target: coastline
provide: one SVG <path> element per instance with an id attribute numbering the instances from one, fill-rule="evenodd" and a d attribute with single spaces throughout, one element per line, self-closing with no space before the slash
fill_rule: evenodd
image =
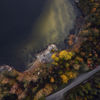
<path id="1" fill-rule="evenodd" d="M 72 5 L 74 8 L 76 14 L 77 12 L 76 16 L 77 14 L 76 20 L 75 20 L 73 29 L 70 30 L 68 37 L 65 37 L 64 41 L 63 39 L 63 43 L 58 44 L 60 45 L 53 44 L 56 45 L 59 50 L 66 49 L 67 49 L 71 46 L 68 46 L 68 43 L 67 43 L 71 34 L 74 34 L 76 38 L 78 31 L 79 33 L 79 31 L 81 27 L 79 26 L 81 26 L 80 23 L 81 18 L 80 18 L 82 14 L 81 15 L 80 9 L 78 9 L 74 0 L 69 0 L 69 1 Z M 34 63 L 38 61 L 36 55 L 41 55 L 42 53 L 43 52 L 44 52 L 49 45 L 45 47 L 38 51 L 34 54 L 33 53 L 34 57 L 34 60 L 30 63 L 28 65 L 24 65 L 27 66 L 24 70 L 22 69 L 19 70 L 18 71 L 23 72 L 29 69 L 30 69 L 31 65 L 31 63 L 33 67 Z M 17 66 L 15 67 L 14 65 L 13 68 L 15 68 L 17 70 L 16 67 L 19 67 Z M 78 21 L 79 21 L 79 22 L 78 23 Z M 76 24 L 77 23 L 79 24 Z M 81 24 L 82 24 L 82 23 L 81 22 Z M 74 39 L 75 41 L 75 38 Z M 73 40 L 73 42 L 74 42 L 74 41 Z M 49 58 L 50 58 L 50 57 L 49 56 Z M 23 68 L 23 67 L 22 66 L 22 68 Z"/>
<path id="2" fill-rule="evenodd" d="M 69 32 L 68 37 L 65 37 L 65 39 L 63 40 L 63 43 L 61 43 L 57 45 L 57 44 L 54 44 L 58 48 L 58 50 L 67 49 L 70 48 L 70 47 L 67 42 L 68 42 L 70 35 L 74 34 L 75 37 L 74 38 L 75 41 L 72 41 L 76 43 L 76 38 L 82 26 L 84 21 L 84 19 L 81 12 L 80 12 L 80 9 L 78 9 L 77 5 L 74 0 L 69 0 L 70 3 L 73 5 L 74 8 L 75 8 L 75 11 L 76 11 L 77 15 L 76 19 L 75 18 L 74 27 L 70 30 L 70 32 Z M 31 68 L 30 67 L 32 68 L 33 65 L 36 65 L 34 64 L 35 62 L 39 62 L 39 60 L 37 59 L 37 55 L 41 56 L 43 54 L 43 52 L 45 52 L 46 49 L 47 49 L 47 47 L 48 47 L 53 44 L 50 44 L 44 48 L 42 48 L 42 50 L 41 51 L 37 51 L 37 53 L 34 54 L 36 58 L 34 60 L 32 63 L 28 64 L 28 66 L 30 66 L 29 68 L 26 69 L 26 71 Z M 45 63 L 51 63 L 47 61 L 47 62 L 45 62 Z M 41 63 L 44 63 L 44 62 L 41 62 Z M 32 65 L 31 67 L 30 65 Z M 48 59 L 48 57 L 47 58 Z M 80 23 L 81 22 L 81 23 Z M 39 57 L 38 58 L 39 58 Z M 50 58 L 50 57 L 49 57 Z M 46 58 L 45 58 L 46 59 Z"/>

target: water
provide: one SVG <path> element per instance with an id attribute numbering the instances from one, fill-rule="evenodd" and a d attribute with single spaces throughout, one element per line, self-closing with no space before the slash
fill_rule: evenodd
<path id="1" fill-rule="evenodd" d="M 77 14 L 70 1 L 71 0 L 9 0 L 11 1 L 5 0 L 1 0 L 1 11 L 0 22 L 1 26 L 0 31 L 0 64 L 8 64 L 14 66 L 16 69 L 21 70 L 25 70 L 25 69 L 27 65 L 28 64 L 34 60 L 35 54 L 45 47 L 51 43 L 54 43 L 58 45 L 62 45 L 65 38 L 69 33 L 69 32 L 74 26 L 75 19 L 77 15 Z"/>

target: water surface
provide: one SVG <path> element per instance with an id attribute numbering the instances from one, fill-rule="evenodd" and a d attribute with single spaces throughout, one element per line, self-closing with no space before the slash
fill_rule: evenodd
<path id="1" fill-rule="evenodd" d="M 28 64 L 33 61 L 36 52 L 43 48 L 44 48 L 51 43 L 54 43 L 58 45 L 62 45 L 65 38 L 69 33 L 69 32 L 74 26 L 75 19 L 77 15 L 77 14 L 70 1 L 71 0 L 9 0 L 11 1 L 6 0 L 4 1 L 0 1 L 2 2 L 2 6 L 1 18 L 0 16 L 1 23 L 0 23 L 2 26 L 0 30 L 0 48 L 1 46 L 0 53 L 0 64 L 9 64 L 13 66 L 15 66 L 16 69 L 20 70 L 24 70 Z"/>

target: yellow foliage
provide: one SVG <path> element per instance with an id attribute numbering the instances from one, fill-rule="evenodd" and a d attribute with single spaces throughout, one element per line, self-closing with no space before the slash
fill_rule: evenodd
<path id="1" fill-rule="evenodd" d="M 58 66 L 58 63 L 54 62 L 52 64 L 56 66 Z"/>
<path id="2" fill-rule="evenodd" d="M 64 50 L 60 52 L 59 55 L 60 58 L 66 58 L 66 57 L 68 54 L 69 53 L 65 50 Z"/>
<path id="3" fill-rule="evenodd" d="M 73 54 L 72 52 L 68 52 L 68 53 L 72 58 Z"/>
<path id="4" fill-rule="evenodd" d="M 78 73 L 72 72 L 67 72 L 67 74 L 70 79 L 75 78 L 76 78 L 77 74 Z"/>
<path id="5" fill-rule="evenodd" d="M 55 53 L 51 57 L 55 61 L 52 63 L 53 65 L 58 66 L 59 64 L 63 63 L 63 60 L 66 60 L 67 61 L 67 60 L 70 60 L 72 57 L 73 56 L 73 53 L 65 50 L 62 50 L 59 54 L 58 53 Z M 67 68 L 69 67 L 69 64 L 66 63 L 65 66 Z M 61 65 L 60 66 L 61 66 Z"/>
<path id="6" fill-rule="evenodd" d="M 56 55 L 56 53 L 54 53 L 51 58 L 54 59 L 55 59 Z"/>
<path id="7" fill-rule="evenodd" d="M 51 57 L 53 60 L 57 62 L 58 60 L 59 62 L 59 57 L 57 57 L 57 53 L 54 53 Z"/>
<path id="8" fill-rule="evenodd" d="M 57 62 L 59 61 L 59 58 L 57 57 L 56 56 L 54 60 Z"/>
<path id="9" fill-rule="evenodd" d="M 60 76 L 63 82 L 64 83 L 68 83 L 68 79 L 69 80 L 67 76 L 63 74 L 63 75 Z"/>
<path id="10" fill-rule="evenodd" d="M 59 57 L 60 59 L 69 60 L 71 59 L 73 55 L 72 52 L 68 52 L 65 50 L 64 50 L 59 53 Z"/>

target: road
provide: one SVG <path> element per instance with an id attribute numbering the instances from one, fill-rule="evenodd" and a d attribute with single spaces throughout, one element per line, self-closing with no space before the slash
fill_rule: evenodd
<path id="1" fill-rule="evenodd" d="M 91 71 L 81 75 L 77 78 L 70 84 L 63 89 L 47 97 L 46 96 L 46 100 L 64 100 L 64 97 L 63 99 L 64 96 L 63 97 L 64 94 L 65 93 L 74 87 L 78 85 L 86 80 L 92 76 L 96 73 L 100 71 L 100 66 L 98 66 L 98 67 Z"/>

